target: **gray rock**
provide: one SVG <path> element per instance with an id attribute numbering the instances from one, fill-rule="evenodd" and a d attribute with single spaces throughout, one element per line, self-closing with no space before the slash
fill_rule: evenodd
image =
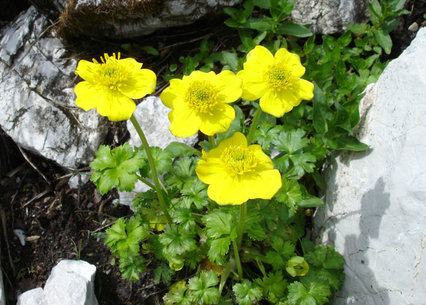
<path id="1" fill-rule="evenodd" d="M 198 136 L 196 135 L 186 138 L 175 137 L 169 130 L 170 123 L 168 116 L 170 109 L 163 105 L 160 98 L 155 96 L 148 96 L 139 103 L 133 115 L 136 118 L 140 125 L 150 146 L 155 146 L 164 149 L 172 142 L 180 142 L 193 147 L 198 141 Z M 139 181 L 135 185 L 134 191 L 130 192 L 119 192 L 119 203 L 130 206 L 136 194 L 141 192 L 145 192 L 150 189 L 147 185 Z M 141 141 L 132 123 L 128 120 L 127 125 L 127 129 L 129 130 L 130 136 L 129 145 L 138 147 L 141 146 Z"/>
<path id="2" fill-rule="evenodd" d="M 87 164 L 93 157 L 94 153 L 106 134 L 105 119 L 99 116 L 94 110 L 85 112 L 74 106 L 75 95 L 73 90 L 76 79 L 74 72 L 77 62 L 73 59 L 67 57 L 62 42 L 56 37 L 46 36 L 49 24 L 48 19 L 38 13 L 34 7 L 30 7 L 27 11 L 20 15 L 15 22 L 2 29 L 0 37 L 0 98 L 2 102 L 0 106 L 0 124 L 2 129 L 18 144 L 24 148 L 52 160 L 65 167 L 76 168 L 83 164 Z"/>
<path id="3" fill-rule="evenodd" d="M 44 289 L 40 288 L 33 289 L 24 293 L 19 296 L 17 305 L 98 305 L 98 302 L 94 293 L 94 282 L 96 270 L 96 267 L 84 261 L 78 260 L 62 260 L 53 268 L 49 277 L 45 285 Z"/>
<path id="4" fill-rule="evenodd" d="M 374 304 L 378 305 L 401 304 L 425 304 L 426 296 L 426 233 L 426 174 L 426 145 L 425 141 L 426 127 L 425 119 L 426 113 L 426 28 L 422 28 L 418 33 L 416 38 L 400 57 L 391 61 L 375 85 L 370 87 L 362 102 L 364 116 L 357 132 L 361 141 L 369 145 L 369 151 L 364 153 L 348 153 L 340 156 L 332 166 L 328 180 L 325 207 L 319 210 L 314 219 L 315 227 L 320 241 L 334 245 L 337 251 L 344 254 L 346 279 L 343 288 L 337 295 L 333 304 L 337 305 L 350 304 Z"/>
<path id="5" fill-rule="evenodd" d="M 139 36 L 149 34 L 156 30 L 166 28 L 191 24 L 195 21 L 208 14 L 215 14 L 221 13 L 222 6 L 231 6 L 241 2 L 241 0 L 170 0 L 160 1 L 156 0 L 138 1 L 120 1 L 116 0 L 107 2 L 98 0 L 79 0 L 70 2 L 69 7 L 65 10 L 61 16 L 59 26 L 61 35 L 68 38 L 81 35 L 93 37 L 99 37 L 126 38 Z"/>
<path id="6" fill-rule="evenodd" d="M 359 23 L 368 20 L 367 15 L 367 0 L 297 0 L 291 16 L 294 22 L 305 25 L 311 25 L 311 28 L 314 32 L 324 34 L 332 34 L 344 31 L 344 25 L 350 23 Z"/>

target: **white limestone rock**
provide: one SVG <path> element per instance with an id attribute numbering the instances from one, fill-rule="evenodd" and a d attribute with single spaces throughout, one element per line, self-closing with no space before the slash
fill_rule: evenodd
<path id="1" fill-rule="evenodd" d="M 17 305 L 42 305 L 43 297 L 43 288 L 39 287 L 27 291 L 24 293 L 18 296 Z"/>
<path id="2" fill-rule="evenodd" d="M 366 1 L 360 0 L 297 0 L 291 16 L 294 22 L 305 25 L 310 25 L 313 32 L 324 34 L 332 34 L 344 31 L 344 25 L 350 23 L 359 23 L 368 20 L 367 15 L 367 5 Z"/>
<path id="3" fill-rule="evenodd" d="M 65 167 L 76 168 L 83 164 L 87 164 L 93 157 L 94 153 L 106 134 L 105 119 L 99 116 L 94 110 L 87 112 L 83 111 L 74 106 L 75 96 L 73 88 L 76 80 L 74 72 L 77 64 L 77 60 L 67 57 L 62 43 L 58 38 L 47 36 L 46 30 L 49 25 L 48 19 L 38 13 L 34 7 L 30 7 L 27 11 L 21 14 L 17 20 L 1 30 L 0 37 L 0 76 L 0 124 L 2 129 L 18 144 L 24 148 L 52 160 Z"/>
<path id="4" fill-rule="evenodd" d="M 99 305 L 94 292 L 94 283 L 96 270 L 95 266 L 84 261 L 80 260 L 62 260 L 53 268 L 49 277 L 45 285 L 44 289 L 40 288 L 33 289 L 24 293 L 19 296 L 17 305 Z"/>
<path id="5" fill-rule="evenodd" d="M 186 138 L 175 137 L 169 130 L 170 122 L 167 115 L 172 110 L 163 105 L 160 98 L 155 96 L 148 96 L 141 101 L 133 114 L 139 123 L 147 139 L 149 145 L 159 147 L 163 149 L 167 147 L 172 142 L 180 142 L 193 147 L 198 141 L 198 136 L 196 135 Z M 119 192 L 119 203 L 130 206 L 136 194 L 142 192 L 146 192 L 150 188 L 145 184 L 139 181 L 135 185 L 134 191 L 130 192 Z M 130 136 L 129 145 L 138 147 L 141 146 L 141 141 L 132 123 L 128 120 L 127 125 L 127 129 L 129 130 Z"/>
<path id="6" fill-rule="evenodd" d="M 341 155 L 331 167 L 326 196 L 326 205 L 314 216 L 315 230 L 319 236 L 319 241 L 334 245 L 338 251 L 344 255 L 346 278 L 343 289 L 336 295 L 333 305 L 353 304 L 398 305 L 402 304 L 423 305 L 426 299 L 426 206 L 426 144 L 425 140 L 426 128 L 426 28 L 423 28 L 402 55 L 389 64 L 375 85 L 370 88 L 361 103 L 366 111 L 358 130 L 360 140 L 369 145 L 370 149 L 364 153 L 349 153 Z"/>

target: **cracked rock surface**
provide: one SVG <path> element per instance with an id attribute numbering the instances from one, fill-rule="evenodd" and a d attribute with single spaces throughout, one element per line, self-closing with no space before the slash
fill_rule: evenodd
<path id="1" fill-rule="evenodd" d="M 363 0 L 297 0 L 292 15 L 293 21 L 299 24 L 310 25 L 313 32 L 325 34 L 332 34 L 344 31 L 344 25 L 350 23 L 359 23 L 368 20 L 367 15 L 367 1 Z"/>
<path id="2" fill-rule="evenodd" d="M 160 1 L 156 0 L 136 1 L 124 1 L 114 0 L 110 1 L 90 0 L 77 0 L 71 2 L 67 8 L 62 14 L 60 20 L 60 31 L 63 36 L 67 38 L 72 38 L 80 35 L 94 37 L 127 38 L 150 34 L 156 30 L 178 26 L 188 25 L 209 14 L 220 14 L 223 6 L 232 6 L 242 1 L 240 0 L 171 0 Z"/>
<path id="3" fill-rule="evenodd" d="M 360 140 L 369 145 L 370 149 L 363 153 L 349 153 L 341 155 L 331 167 L 327 182 L 326 205 L 315 214 L 315 230 L 321 242 L 332 244 L 345 258 L 345 268 L 346 278 L 343 289 L 338 293 L 334 301 L 333 305 L 354 304 L 374 304 L 378 305 L 401 304 L 423 304 L 426 299 L 426 211 L 425 207 L 426 197 L 426 144 L 425 140 L 426 128 L 426 68 L 426 28 L 422 28 L 410 45 L 398 58 L 390 62 L 376 83 L 368 88 L 367 93 L 361 102 L 361 123 L 357 132 Z"/>
<path id="4" fill-rule="evenodd" d="M 62 42 L 57 38 L 49 34 L 49 20 L 38 13 L 33 6 L 24 12 L 13 22 L 1 30 L 0 52 L 0 124 L 2 129 L 18 144 L 22 147 L 54 161 L 63 167 L 76 168 L 83 164 L 87 164 L 93 157 L 94 153 L 106 134 L 105 120 L 94 111 L 86 112 L 79 110 L 74 104 L 75 97 L 73 89 L 76 79 L 74 73 L 77 63 L 75 59 L 67 58 Z"/>

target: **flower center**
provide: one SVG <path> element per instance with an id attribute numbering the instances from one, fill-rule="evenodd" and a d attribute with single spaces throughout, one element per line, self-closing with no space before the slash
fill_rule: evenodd
<path id="1" fill-rule="evenodd" d="M 253 153 L 246 147 L 237 146 L 235 145 L 231 145 L 224 150 L 221 155 L 220 159 L 225 163 L 225 167 L 232 176 L 237 175 L 242 175 L 253 170 L 257 166 L 257 161 Z"/>
<path id="2" fill-rule="evenodd" d="M 120 55 L 119 53 L 117 58 L 115 54 L 111 57 L 105 54 L 105 58 L 101 57 L 102 62 L 98 67 L 97 75 L 99 83 L 105 87 L 111 90 L 117 90 L 127 81 L 128 77 L 128 71 L 125 70 L 122 65 L 119 64 Z"/>
<path id="3" fill-rule="evenodd" d="M 291 74 L 288 70 L 284 68 L 282 64 L 274 64 L 269 66 L 266 70 L 264 74 L 264 77 L 269 86 L 273 89 L 278 90 L 283 90 L 288 88 L 291 84 L 292 75 Z"/>
<path id="4" fill-rule="evenodd" d="M 212 110 L 217 103 L 217 99 L 218 91 L 212 84 L 206 81 L 201 81 L 197 80 L 192 82 L 186 92 L 184 100 L 187 102 L 191 109 L 197 112 L 206 113 Z"/>

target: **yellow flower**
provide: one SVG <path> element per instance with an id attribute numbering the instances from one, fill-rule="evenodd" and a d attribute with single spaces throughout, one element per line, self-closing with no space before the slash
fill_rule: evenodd
<path id="1" fill-rule="evenodd" d="M 76 105 L 86 111 L 90 109 L 97 108 L 98 113 L 103 116 L 107 116 L 110 121 L 120 121 L 129 119 L 137 107 L 133 99 L 139 99 L 151 93 L 155 90 L 156 82 L 156 76 L 154 72 L 148 69 L 141 69 L 142 64 L 132 58 L 120 59 L 120 52 L 118 56 L 105 54 L 101 59 L 102 63 L 98 63 L 94 58 L 92 62 L 84 60 L 80 60 L 75 73 L 85 80 L 77 84 L 75 88 L 75 92 L 77 96 Z"/>
<path id="2" fill-rule="evenodd" d="M 235 110 L 227 103 L 232 103 L 241 97 L 242 90 L 241 85 L 241 81 L 232 71 L 223 71 L 217 75 L 213 72 L 208 72 L 194 71 L 188 76 L 184 76 L 182 80 L 178 79 L 174 79 L 170 80 L 170 86 L 163 91 L 160 97 L 164 105 L 173 110 L 169 112 L 169 119 L 171 123 L 170 130 L 175 136 L 182 137 L 188 137 L 193 135 L 199 131 L 207 135 L 211 136 L 217 133 L 226 132 L 229 128 L 231 123 L 235 117 Z"/>
<path id="3" fill-rule="evenodd" d="M 309 100 L 313 98 L 313 92 L 314 86 L 312 83 L 300 78 L 305 73 L 305 69 L 301 64 L 299 56 L 296 54 L 288 52 L 287 49 L 282 48 L 277 51 L 274 57 L 269 50 L 262 46 L 256 46 L 253 50 L 248 53 L 246 62 L 244 64 L 244 69 L 237 74 L 243 81 L 243 91 L 242 98 L 252 101 L 260 98 L 260 106 L 263 111 L 276 117 L 280 117 L 293 109 L 293 107 L 298 106 L 302 100 Z"/>
<path id="4" fill-rule="evenodd" d="M 262 151 L 260 145 L 253 145 L 247 146 L 247 141 L 243 133 L 237 132 L 232 137 L 222 141 L 217 148 L 211 150 L 207 153 L 203 151 L 203 155 L 196 168 L 196 174 L 201 181 L 209 185 L 208 190 L 208 196 L 219 204 L 229 204 L 238 205 L 243 203 L 250 199 L 260 198 L 263 199 L 271 199 L 281 187 L 281 176 L 278 170 L 273 169 L 273 163 L 269 157 Z"/>

